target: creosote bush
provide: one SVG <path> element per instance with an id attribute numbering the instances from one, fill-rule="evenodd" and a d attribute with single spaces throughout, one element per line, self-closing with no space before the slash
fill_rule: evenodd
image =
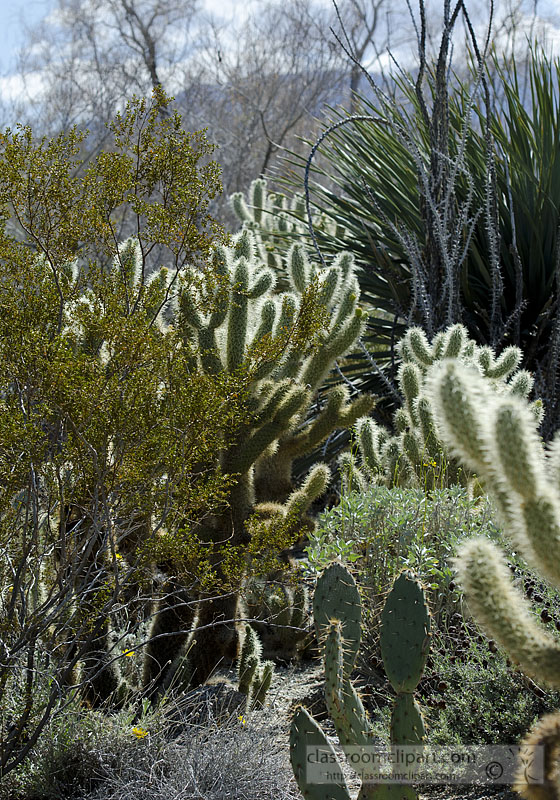
<path id="1" fill-rule="evenodd" d="M 193 350 L 172 330 L 159 324 L 186 264 L 205 263 L 221 228 L 207 215 L 208 202 L 219 190 L 218 172 L 204 135 L 184 133 L 179 116 L 167 112 L 170 100 L 158 91 L 151 100 L 134 100 L 111 125 L 112 147 L 85 168 L 79 161 L 80 134 L 75 129 L 52 140 L 35 141 L 29 128 L 0 135 L 0 444 L 0 707 L 0 775 L 5 776 L 28 756 L 54 712 L 78 692 L 93 706 L 110 696 L 115 704 L 123 704 L 131 690 L 117 668 L 121 649 L 111 630 L 114 613 L 132 629 L 140 620 L 154 590 L 153 566 L 138 548 L 139 541 L 152 548 L 165 521 L 167 531 L 176 532 L 182 519 L 202 516 L 223 502 L 230 479 L 209 467 L 244 415 L 245 375 L 211 377 L 192 372 Z M 205 570 L 202 558 L 192 582 Z M 121 243 L 123 229 L 131 235 Z M 158 268 L 164 257 L 168 268 Z"/>

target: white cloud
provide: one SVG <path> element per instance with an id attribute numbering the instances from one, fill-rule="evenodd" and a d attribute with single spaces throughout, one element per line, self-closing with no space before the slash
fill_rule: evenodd
<path id="1" fill-rule="evenodd" d="M 40 95 L 44 88 L 42 75 L 38 72 L 28 72 L 24 77 L 16 74 L 0 77 L 0 96 L 4 102 L 20 101 L 23 98 L 36 98 Z"/>

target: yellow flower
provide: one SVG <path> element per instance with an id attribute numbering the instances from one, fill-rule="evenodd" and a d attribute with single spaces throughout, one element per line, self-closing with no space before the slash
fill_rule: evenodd
<path id="1" fill-rule="evenodd" d="M 115 555 L 116 560 L 122 560 L 123 558 L 122 554 L 121 554 L 117 552 Z"/>
<path id="2" fill-rule="evenodd" d="M 126 652 L 123 654 L 127 657 L 131 657 L 135 655 L 135 651 L 134 650 L 130 650 Z"/>
<path id="3" fill-rule="evenodd" d="M 132 733 L 139 739 L 141 739 L 148 735 L 148 733 L 145 729 L 135 726 L 137 727 L 132 728 Z"/>
<path id="4" fill-rule="evenodd" d="M 244 725 L 246 724 L 246 720 L 243 715 L 239 715 L 238 718 L 239 721 Z"/>

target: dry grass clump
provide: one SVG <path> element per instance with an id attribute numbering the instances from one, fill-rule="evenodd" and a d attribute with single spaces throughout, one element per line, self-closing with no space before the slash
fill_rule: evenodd
<path id="1" fill-rule="evenodd" d="M 209 715 L 206 699 L 204 710 L 193 708 L 193 698 L 185 697 L 164 702 L 153 711 L 145 706 L 140 713 L 122 712 L 111 715 L 81 709 L 68 710 L 55 719 L 23 770 L 8 776 L 0 785 L 0 800 L 175 800 L 262 800 L 269 797 L 278 800 L 291 800 L 295 795 L 286 745 L 278 742 L 278 722 L 271 718 L 270 712 L 253 713 L 249 718 L 237 711 L 226 717 Z"/>

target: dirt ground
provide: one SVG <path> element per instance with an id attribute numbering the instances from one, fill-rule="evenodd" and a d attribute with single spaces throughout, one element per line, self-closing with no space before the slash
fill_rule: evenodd
<path id="1" fill-rule="evenodd" d="M 278 735 L 288 754 L 288 738 L 290 721 L 295 707 L 301 704 L 320 722 L 327 736 L 336 749 L 338 742 L 334 728 L 326 716 L 323 694 L 324 680 L 322 666 L 315 664 L 301 664 L 291 667 L 276 667 L 273 684 L 270 689 L 266 713 L 273 712 L 279 723 Z M 420 787 L 419 792 L 420 800 L 519 800 L 519 795 L 505 786 L 490 787 L 486 786 L 480 787 L 463 785 L 443 786 Z M 347 781 L 351 789 L 357 790 L 359 786 L 352 771 L 348 769 Z"/>

